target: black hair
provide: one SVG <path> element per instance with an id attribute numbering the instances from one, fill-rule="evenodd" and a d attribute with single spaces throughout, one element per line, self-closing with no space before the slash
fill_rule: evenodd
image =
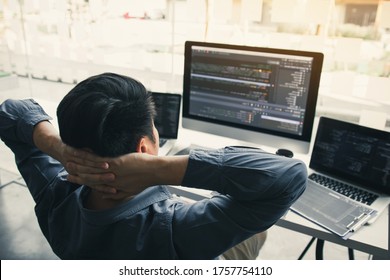
<path id="1" fill-rule="evenodd" d="M 66 144 L 76 148 L 87 148 L 98 155 L 103 156 L 113 157 L 136 151 L 137 146 L 141 138 L 146 136 L 155 141 L 153 134 L 153 120 L 156 114 L 152 96 L 141 83 L 129 77 L 112 73 L 104 73 L 86 79 L 75 86 L 62 100 L 57 109 L 57 115 L 61 139 Z"/>

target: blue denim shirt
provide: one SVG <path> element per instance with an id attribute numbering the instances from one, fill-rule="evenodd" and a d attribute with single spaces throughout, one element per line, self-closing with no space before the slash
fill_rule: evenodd
<path id="1" fill-rule="evenodd" d="M 62 165 L 57 161 L 43 153 L 34 146 L 32 136 L 34 125 L 50 118 L 34 100 L 7 100 L 0 107 L 0 137 L 14 153 L 17 165 L 36 203 L 35 212 L 42 231 L 54 252 L 62 259 L 214 259 L 230 248 L 256 233 L 266 230 L 278 221 L 291 205 L 302 193 L 306 185 L 306 167 L 301 161 L 267 153 L 259 149 L 231 147 L 208 151 L 198 150 L 191 151 L 188 166 L 182 184 L 187 187 L 212 190 L 220 193 L 211 198 L 191 203 L 184 202 L 179 198 L 172 195 L 165 186 L 156 186 L 150 187 L 129 201 L 107 210 L 93 211 L 84 207 L 84 202 L 90 190 L 87 186 L 82 186 L 68 182 L 66 178 L 67 174 Z"/>

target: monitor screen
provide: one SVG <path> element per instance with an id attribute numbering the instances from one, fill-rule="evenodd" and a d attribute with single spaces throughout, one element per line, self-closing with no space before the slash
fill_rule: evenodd
<path id="1" fill-rule="evenodd" d="M 296 152 L 307 153 L 309 150 L 323 60 L 323 54 L 314 52 L 266 48 L 188 41 L 185 45 L 185 57 L 183 91 L 183 127 L 273 147 L 289 149 Z"/>
<path id="2" fill-rule="evenodd" d="M 175 139 L 178 137 L 179 121 L 180 115 L 181 95 L 179 94 L 156 92 L 152 92 L 153 99 L 155 106 L 156 112 L 156 116 L 154 122 L 155 126 L 159 133 L 160 139 Z"/>

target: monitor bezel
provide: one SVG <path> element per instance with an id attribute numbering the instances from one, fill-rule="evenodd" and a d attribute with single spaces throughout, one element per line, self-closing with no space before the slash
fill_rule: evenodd
<path id="1" fill-rule="evenodd" d="M 218 43 L 190 41 L 185 41 L 184 64 L 183 87 L 183 97 L 182 124 L 184 128 L 192 129 L 223 136 L 232 137 L 232 132 L 237 135 L 236 139 L 262 144 L 261 142 L 256 140 L 261 133 L 262 140 L 269 141 L 275 141 L 271 138 L 275 138 L 276 143 L 271 142 L 269 146 L 273 146 L 276 144 L 289 148 L 290 147 L 296 151 L 308 154 L 313 128 L 317 101 L 324 55 L 319 52 L 259 47 Z M 208 47 L 227 50 L 239 50 L 275 54 L 299 56 L 312 58 L 313 60 L 308 92 L 308 96 L 304 120 L 303 130 L 301 135 L 296 135 L 283 132 L 239 124 L 229 123 L 224 121 L 211 119 L 189 114 L 190 104 L 191 69 L 192 57 L 192 47 L 202 47 Z M 232 131 L 225 131 L 230 128 Z M 287 140 L 292 140 L 289 144 Z"/>

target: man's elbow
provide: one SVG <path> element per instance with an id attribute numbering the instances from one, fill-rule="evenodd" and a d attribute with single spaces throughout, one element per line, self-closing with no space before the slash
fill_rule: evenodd
<path id="1" fill-rule="evenodd" d="M 289 185 L 289 190 L 291 193 L 293 202 L 295 202 L 303 193 L 306 188 L 307 184 L 307 168 L 305 164 L 301 161 L 297 161 L 290 170 L 293 176 L 291 181 Z"/>

